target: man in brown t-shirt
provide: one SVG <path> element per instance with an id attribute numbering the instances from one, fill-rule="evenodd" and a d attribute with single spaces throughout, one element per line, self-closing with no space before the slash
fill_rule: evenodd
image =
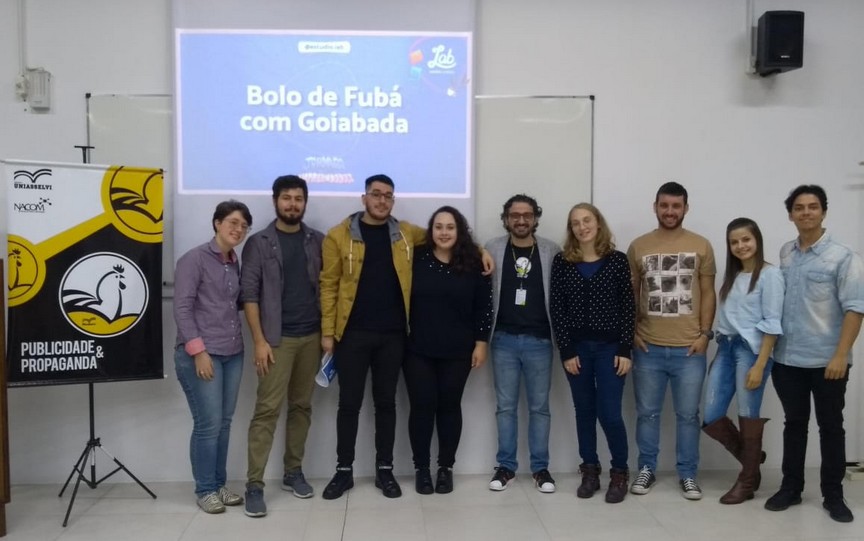
<path id="1" fill-rule="evenodd" d="M 660 436 L 661 415 L 667 384 L 671 386 L 677 424 L 676 467 L 683 496 L 691 500 L 701 499 L 702 493 L 696 480 L 699 458 L 699 441 L 700 433 L 699 406 L 706 369 L 706 349 L 711 338 L 716 300 L 714 288 L 716 269 L 713 250 L 707 239 L 682 228 L 683 219 L 689 209 L 687 190 L 677 182 L 669 182 L 659 187 L 654 205 L 658 228 L 634 240 L 628 250 L 637 305 L 637 323 L 634 344 L 633 375 L 637 412 L 636 442 L 639 448 L 639 473 L 631 487 L 633 494 L 647 494 L 654 483 Z"/>

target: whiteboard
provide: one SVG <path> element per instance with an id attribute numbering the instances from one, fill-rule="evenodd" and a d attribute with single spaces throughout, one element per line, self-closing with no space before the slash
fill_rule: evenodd
<path id="1" fill-rule="evenodd" d="M 116 94 L 94 95 L 88 94 L 87 122 L 88 130 L 88 145 L 92 146 L 90 162 L 95 164 L 135 166 L 164 169 L 164 226 L 162 252 L 162 270 L 163 284 L 173 284 L 173 226 L 174 222 L 172 209 L 174 186 L 173 177 L 169 166 L 172 162 L 173 132 L 173 101 L 170 95 L 157 94 L 149 95 L 120 95 Z"/>
<path id="2" fill-rule="evenodd" d="M 593 96 L 477 96 L 475 103 L 476 132 L 475 141 L 476 186 L 475 237 L 482 243 L 505 233 L 500 217 L 505 201 L 515 194 L 524 193 L 535 198 L 543 209 L 537 234 L 563 244 L 570 207 L 580 202 L 590 202 L 592 198 L 593 154 Z"/>

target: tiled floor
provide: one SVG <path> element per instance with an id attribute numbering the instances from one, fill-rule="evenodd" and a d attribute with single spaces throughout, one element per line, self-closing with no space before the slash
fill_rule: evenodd
<path id="1" fill-rule="evenodd" d="M 358 479 L 355 488 L 340 500 L 326 501 L 317 496 L 304 501 L 278 489 L 278 481 L 272 482 L 264 493 L 270 510 L 266 518 L 249 519 L 238 506 L 221 515 L 206 515 L 195 506 L 191 483 L 154 483 L 147 485 L 159 495 L 154 501 L 136 484 L 103 485 L 94 490 L 84 487 L 79 493 L 67 528 L 61 526 L 69 497 L 57 498 L 59 486 L 13 486 L 11 503 L 7 507 L 8 540 L 62 541 L 213 540 L 318 540 L 386 541 L 439 540 L 446 541 L 611 540 L 639 541 L 864 540 L 864 481 L 848 482 L 845 489 L 849 505 L 858 516 L 852 524 L 837 524 L 828 517 L 818 496 L 818 471 L 808 471 L 808 487 L 803 504 L 779 513 L 766 512 L 762 506 L 779 482 L 779 471 L 764 471 L 763 489 L 754 501 L 735 506 L 723 506 L 716 501 L 733 482 L 734 471 L 704 472 L 700 479 L 706 498 L 694 503 L 681 498 L 674 474 L 661 472 L 654 489 L 646 496 L 629 495 L 621 505 L 604 504 L 601 492 L 590 501 L 575 498 L 576 474 L 557 474 L 558 493 L 541 495 L 534 488 L 529 475 L 520 475 L 507 491 L 498 493 L 487 490 L 487 475 L 456 475 L 454 494 L 421 496 L 413 492 L 413 478 L 400 477 L 404 493 L 402 499 L 386 500 L 368 478 Z M 327 480 L 312 480 L 319 494 Z M 230 486 L 240 491 L 241 481 Z"/>

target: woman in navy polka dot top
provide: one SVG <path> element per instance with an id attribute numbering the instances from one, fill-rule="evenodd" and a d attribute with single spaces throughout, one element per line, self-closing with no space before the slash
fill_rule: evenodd
<path id="1" fill-rule="evenodd" d="M 569 213 L 564 250 L 555 257 L 551 271 L 550 312 L 554 333 L 574 401 L 581 466 L 582 482 L 577 491 L 578 498 L 589 498 L 600 489 L 599 475 L 601 470 L 597 453 L 596 426 L 598 419 L 607 439 L 611 456 L 610 482 L 605 498 L 608 503 L 620 503 L 626 495 L 628 483 L 628 442 L 621 407 L 625 376 L 632 366 L 631 354 L 635 323 L 635 308 L 630 269 L 626 255 L 616 250 L 608 225 L 599 210 L 589 203 L 579 203 Z"/>

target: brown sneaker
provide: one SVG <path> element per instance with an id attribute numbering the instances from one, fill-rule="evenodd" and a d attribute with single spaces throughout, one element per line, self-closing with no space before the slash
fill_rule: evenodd
<path id="1" fill-rule="evenodd" d="M 627 493 L 629 480 L 629 471 L 625 469 L 610 468 L 610 482 L 605 497 L 605 501 L 608 503 L 619 503 L 623 501 Z"/>

